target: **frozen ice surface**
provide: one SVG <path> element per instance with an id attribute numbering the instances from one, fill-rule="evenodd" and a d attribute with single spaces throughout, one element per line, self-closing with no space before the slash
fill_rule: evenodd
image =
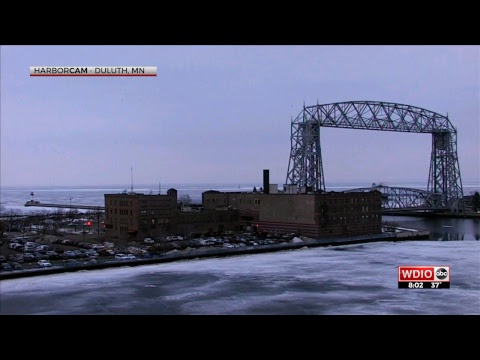
<path id="1" fill-rule="evenodd" d="M 0 282 L 0 314 L 219 314 L 300 314 L 304 315 L 341 314 L 440 314 L 480 314 L 480 241 L 408 241 L 311 248 L 263 254 L 173 262 L 160 264 L 58 274 L 8 280 Z M 398 265 L 450 265 L 451 289 L 398 289 Z"/>

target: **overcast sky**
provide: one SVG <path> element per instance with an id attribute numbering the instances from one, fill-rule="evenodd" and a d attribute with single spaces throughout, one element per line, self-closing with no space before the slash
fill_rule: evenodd
<path id="1" fill-rule="evenodd" d="M 463 181 L 480 179 L 480 46 L 1 46 L 1 186 L 10 186 L 130 184 L 131 166 L 137 184 L 212 183 L 261 183 L 263 169 L 270 169 L 270 183 L 285 183 L 290 153 L 291 120 L 300 113 L 304 105 L 360 100 L 383 101 L 417 106 L 448 116 L 458 131 L 458 153 Z M 427 181 L 430 161 L 431 135 L 342 129 L 321 128 L 321 146 L 326 182 L 370 181 L 374 182 Z M 88 77 L 35 78 L 29 76 L 29 66 L 71 66 L 158 66 L 158 76 L 146 78 Z"/>

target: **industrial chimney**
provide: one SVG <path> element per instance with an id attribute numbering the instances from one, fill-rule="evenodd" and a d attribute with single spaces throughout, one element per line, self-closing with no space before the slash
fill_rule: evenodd
<path id="1" fill-rule="evenodd" d="M 269 182 L 269 171 L 268 169 L 264 169 L 263 172 L 263 193 L 265 194 L 269 194 L 269 187 L 270 189 Z"/>

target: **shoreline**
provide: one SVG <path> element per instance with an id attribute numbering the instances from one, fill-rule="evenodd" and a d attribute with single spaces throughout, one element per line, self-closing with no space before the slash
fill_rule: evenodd
<path id="1" fill-rule="evenodd" d="M 313 240 L 305 240 L 301 242 L 285 243 L 267 245 L 247 246 L 249 247 L 231 249 L 219 248 L 213 248 L 195 249 L 160 255 L 154 258 L 145 259 L 114 261 L 97 264 L 72 267 L 60 267 L 41 269 L 13 271 L 0 273 L 0 280 L 4 280 L 69 272 L 87 271 L 129 266 L 129 267 L 165 263 L 177 261 L 225 257 L 244 255 L 249 255 L 305 248 L 336 246 L 376 242 L 388 242 L 407 241 L 430 240 L 430 232 L 426 231 L 406 231 L 406 232 L 369 235 L 345 238 Z"/>
<path id="2" fill-rule="evenodd" d="M 468 212 L 470 213 L 419 213 L 411 212 L 389 211 L 382 212 L 382 216 L 399 216 L 412 217 L 435 218 L 454 218 L 475 219 L 480 219 L 480 213 Z"/>

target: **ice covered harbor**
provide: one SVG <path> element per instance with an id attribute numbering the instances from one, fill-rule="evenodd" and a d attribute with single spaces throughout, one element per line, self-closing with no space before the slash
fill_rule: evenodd
<path id="1" fill-rule="evenodd" d="M 218 258 L 198 259 L 140 266 L 56 274 L 2 281 L 0 314 L 75 314 L 122 315 L 135 314 L 168 315 L 211 314 L 265 314 L 334 315 L 338 314 L 375 315 L 391 314 L 395 315 L 422 314 L 480 315 L 480 241 L 387 241 L 383 242 L 300 249 L 260 254 Z M 451 289 L 398 289 L 398 269 L 399 265 L 449 265 L 451 272 Z"/>

